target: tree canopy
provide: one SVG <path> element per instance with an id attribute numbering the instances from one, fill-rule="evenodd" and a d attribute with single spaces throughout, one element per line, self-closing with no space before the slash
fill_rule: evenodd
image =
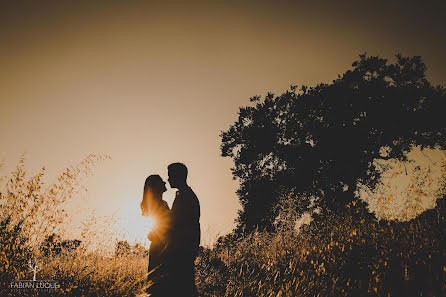
<path id="1" fill-rule="evenodd" d="M 237 193 L 242 205 L 238 218 L 238 227 L 248 230 L 258 229 L 272 229 L 276 214 L 275 205 L 283 193 L 300 195 L 296 207 L 302 213 L 310 207 L 320 207 L 324 210 L 338 210 L 354 199 L 358 183 L 374 189 L 380 179 L 380 173 L 374 165 L 374 159 L 394 159 L 406 161 L 405 155 L 413 146 L 446 149 L 446 128 L 444 117 L 446 106 L 446 90 L 441 86 L 433 86 L 426 77 L 426 67 L 420 56 L 410 57 L 396 56 L 396 62 L 390 63 L 387 59 L 363 54 L 352 64 L 352 68 L 328 84 L 322 83 L 312 87 L 302 86 L 299 90 L 295 85 L 279 96 L 269 93 L 263 98 L 256 96 L 252 97 L 250 106 L 240 108 L 238 120 L 231 125 L 228 130 L 221 133 L 221 152 L 223 157 L 230 157 L 234 160 L 233 177 L 241 182 Z"/>

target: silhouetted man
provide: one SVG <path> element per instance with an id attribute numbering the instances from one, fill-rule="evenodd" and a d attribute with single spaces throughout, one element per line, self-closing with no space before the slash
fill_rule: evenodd
<path id="1" fill-rule="evenodd" d="M 173 288 L 177 296 L 198 296 L 195 284 L 195 276 L 194 261 L 197 256 L 200 240 L 200 225 L 199 221 L 200 215 L 200 205 L 197 197 L 190 187 L 188 186 L 186 181 L 188 172 L 187 167 L 181 163 L 173 163 L 168 166 L 168 172 L 170 187 L 178 189 L 176 196 L 171 209 L 172 222 L 171 247 L 172 272 Z"/>

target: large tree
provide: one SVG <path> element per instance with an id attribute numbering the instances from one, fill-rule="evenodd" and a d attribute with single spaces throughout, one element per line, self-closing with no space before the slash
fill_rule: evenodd
<path id="1" fill-rule="evenodd" d="M 240 108 L 238 120 L 221 134 L 221 152 L 223 157 L 230 157 L 234 160 L 233 176 L 241 182 L 237 193 L 242 205 L 238 220 L 238 227 L 249 231 L 255 228 L 271 229 L 276 215 L 275 205 L 280 197 L 286 193 L 300 196 L 296 208 L 303 213 L 309 206 L 320 207 L 324 210 L 338 210 L 354 199 L 358 182 L 373 189 L 380 180 L 380 171 L 375 167 L 374 160 L 394 158 L 405 162 L 407 153 L 414 146 L 446 149 L 446 123 L 444 114 L 446 110 L 446 90 L 440 86 L 434 87 L 425 76 L 426 67 L 419 56 L 410 58 L 397 55 L 394 64 L 383 58 L 364 55 L 352 64 L 352 69 L 345 72 L 330 84 L 320 84 L 314 87 L 294 87 L 279 96 L 269 93 L 263 98 L 256 96 L 250 99 L 253 103 L 249 106 Z"/>

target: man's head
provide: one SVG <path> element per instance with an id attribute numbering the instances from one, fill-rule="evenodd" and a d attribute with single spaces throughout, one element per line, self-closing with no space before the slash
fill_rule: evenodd
<path id="1" fill-rule="evenodd" d="M 187 168 L 184 164 L 180 163 L 173 163 L 168 166 L 168 176 L 169 176 L 168 180 L 172 188 L 179 188 L 188 184 L 186 182 L 188 172 Z"/>

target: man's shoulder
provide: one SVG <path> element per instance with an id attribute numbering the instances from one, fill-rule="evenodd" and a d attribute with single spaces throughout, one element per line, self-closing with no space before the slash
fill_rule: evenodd
<path id="1" fill-rule="evenodd" d="M 190 187 L 180 189 L 177 196 L 174 201 L 174 205 L 175 204 L 177 203 L 182 205 L 185 204 L 190 205 L 190 203 L 194 203 L 196 201 L 198 204 L 198 198 L 194 192 Z"/>
<path id="2" fill-rule="evenodd" d="M 180 195 L 187 197 L 194 198 L 198 199 L 195 193 L 192 189 L 191 187 L 187 187 L 181 190 L 183 191 L 180 191 Z"/>
<path id="3" fill-rule="evenodd" d="M 189 187 L 188 192 L 188 194 L 189 198 L 197 202 L 198 204 L 199 202 L 198 198 L 197 196 L 193 190 Z"/>
<path id="4" fill-rule="evenodd" d="M 200 204 L 197 196 L 193 190 L 189 187 L 186 188 L 182 190 L 184 191 L 181 193 L 180 194 L 181 196 L 180 200 L 189 207 L 197 208 L 199 209 L 200 208 Z"/>

